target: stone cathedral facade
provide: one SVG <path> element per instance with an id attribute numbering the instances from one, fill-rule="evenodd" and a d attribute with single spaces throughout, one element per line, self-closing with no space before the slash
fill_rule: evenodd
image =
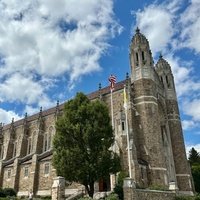
<path id="1" fill-rule="evenodd" d="M 137 29 L 131 41 L 130 48 L 130 65 L 131 69 L 129 78 L 116 84 L 113 94 L 113 102 L 115 143 L 116 149 L 121 158 L 122 166 L 128 173 L 127 140 L 126 133 L 128 128 L 130 143 L 131 165 L 132 174 L 137 186 L 144 188 L 154 185 L 160 185 L 168 189 L 177 190 L 184 193 L 192 194 L 193 190 L 190 169 L 187 161 L 177 99 L 172 71 L 170 66 L 166 60 L 161 56 L 155 66 L 148 41 L 144 35 Z M 52 157 L 52 139 L 55 133 L 55 123 L 58 116 L 62 114 L 63 106 L 58 104 L 56 107 L 38 113 L 32 116 L 25 116 L 25 118 L 4 126 L 0 125 L 0 187 L 8 187 L 13 188 L 17 191 L 19 196 L 26 195 L 31 189 L 35 195 L 51 195 L 51 188 L 56 172 L 51 163 Z M 92 100 L 99 99 L 107 103 L 108 107 L 111 108 L 109 87 L 101 88 L 87 96 Z M 128 124 L 126 124 L 125 115 L 123 104 L 123 94 L 124 84 L 128 94 Z M 102 190 L 102 183 L 96 185 L 96 189 Z"/>

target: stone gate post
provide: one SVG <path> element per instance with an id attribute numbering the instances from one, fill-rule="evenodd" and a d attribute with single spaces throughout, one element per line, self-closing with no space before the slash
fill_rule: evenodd
<path id="1" fill-rule="evenodd" d="M 125 178 L 124 181 L 123 186 L 124 200 L 137 200 L 137 196 L 135 190 L 136 187 L 135 184 L 134 180 L 130 178 Z"/>
<path id="2" fill-rule="evenodd" d="M 59 177 L 61 176 L 57 177 L 53 179 L 52 192 L 52 200 L 64 200 L 65 198 L 65 181 L 64 177 Z"/>

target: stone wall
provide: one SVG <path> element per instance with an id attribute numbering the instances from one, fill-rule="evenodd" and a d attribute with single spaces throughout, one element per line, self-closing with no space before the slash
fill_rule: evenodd
<path id="1" fill-rule="evenodd" d="M 169 191 L 152 190 L 146 189 L 136 189 L 136 185 L 134 179 L 129 178 L 125 178 L 124 180 L 123 189 L 124 196 L 124 200 L 175 200 L 175 197 L 180 195 L 183 196 L 183 195 L 192 196 L 193 194 L 194 193 L 189 193 L 185 194 L 175 189 L 177 188 L 173 187 L 173 190 Z"/>
<path id="2" fill-rule="evenodd" d="M 18 178 L 19 181 L 20 179 L 19 184 L 19 191 L 27 191 L 27 192 L 31 189 L 32 189 L 30 185 L 30 179 L 31 163 L 31 159 L 30 161 L 25 163 L 21 165 L 20 166 L 20 174 Z M 26 172 L 24 171 L 27 170 Z"/>
<path id="3" fill-rule="evenodd" d="M 56 177 L 55 170 L 54 170 L 52 165 L 51 164 L 51 160 L 45 160 L 39 163 L 39 173 L 38 190 L 49 190 L 51 187 L 53 183 L 53 178 Z M 49 167 L 49 172 L 47 172 L 48 169 L 47 168 Z"/>
<path id="4" fill-rule="evenodd" d="M 132 184 L 132 180 L 129 179 L 130 182 L 125 182 L 128 180 L 125 180 L 124 185 L 123 192 L 124 190 L 124 200 L 174 200 L 176 195 L 176 193 L 175 192 L 165 191 L 150 190 L 140 189 L 136 189 L 134 184 Z"/>
<path id="5" fill-rule="evenodd" d="M 138 200 L 174 200 L 174 199 L 176 195 L 176 193 L 164 191 L 156 191 L 144 190 L 140 190 L 136 189 L 136 193 L 137 193 Z"/>
<path id="6" fill-rule="evenodd" d="M 9 166 L 9 167 L 4 168 L 3 173 L 3 188 L 13 188 L 13 178 L 14 180 L 13 173 L 13 166 Z"/>

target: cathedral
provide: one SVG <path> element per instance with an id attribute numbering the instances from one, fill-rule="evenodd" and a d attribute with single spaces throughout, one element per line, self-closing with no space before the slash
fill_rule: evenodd
<path id="1" fill-rule="evenodd" d="M 131 173 L 137 187 L 142 188 L 158 185 L 170 190 L 175 190 L 185 194 L 193 194 L 193 184 L 189 165 L 186 156 L 182 129 L 173 75 L 169 64 L 161 55 L 155 66 L 147 38 L 137 29 L 130 43 L 130 78 L 128 75 L 125 80 L 115 84 L 115 88 L 112 94 L 113 103 L 113 126 L 115 137 L 115 148 L 121 159 L 122 168 L 128 172 L 130 167 Z M 25 115 L 24 119 L 18 120 L 6 125 L 0 125 L 0 188 L 14 188 L 17 192 L 17 196 L 27 196 L 29 191 L 33 191 L 34 195 L 43 196 L 51 195 L 51 189 L 54 177 L 56 177 L 56 171 L 52 165 L 52 140 L 56 132 L 55 127 L 55 123 L 57 119 L 62 112 L 65 105 L 57 103 L 57 106 L 44 111 L 41 109 L 39 113 L 31 116 Z M 111 96 L 110 87 L 100 88 L 87 96 L 91 100 L 99 99 L 107 104 L 109 109 L 111 108 Z M 124 86 L 126 87 L 128 104 L 127 105 L 127 120 L 125 119 L 124 100 L 123 94 Z M 130 164 L 128 161 L 127 138 L 127 132 L 129 136 L 128 144 L 130 144 Z M 96 191 L 103 191 L 102 182 L 96 184 Z M 72 189 L 78 187 L 75 183 L 70 186 Z"/>

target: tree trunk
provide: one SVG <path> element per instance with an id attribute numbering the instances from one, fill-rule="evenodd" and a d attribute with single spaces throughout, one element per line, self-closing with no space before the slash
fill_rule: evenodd
<path id="1" fill-rule="evenodd" d="M 92 182 L 88 185 L 90 186 L 89 196 L 92 198 L 93 198 L 94 190 L 94 182 Z"/>
<path id="2" fill-rule="evenodd" d="M 89 185 L 85 185 L 86 190 L 88 194 L 91 198 L 93 198 L 94 190 L 94 182 L 90 182 L 92 183 L 89 183 Z"/>

